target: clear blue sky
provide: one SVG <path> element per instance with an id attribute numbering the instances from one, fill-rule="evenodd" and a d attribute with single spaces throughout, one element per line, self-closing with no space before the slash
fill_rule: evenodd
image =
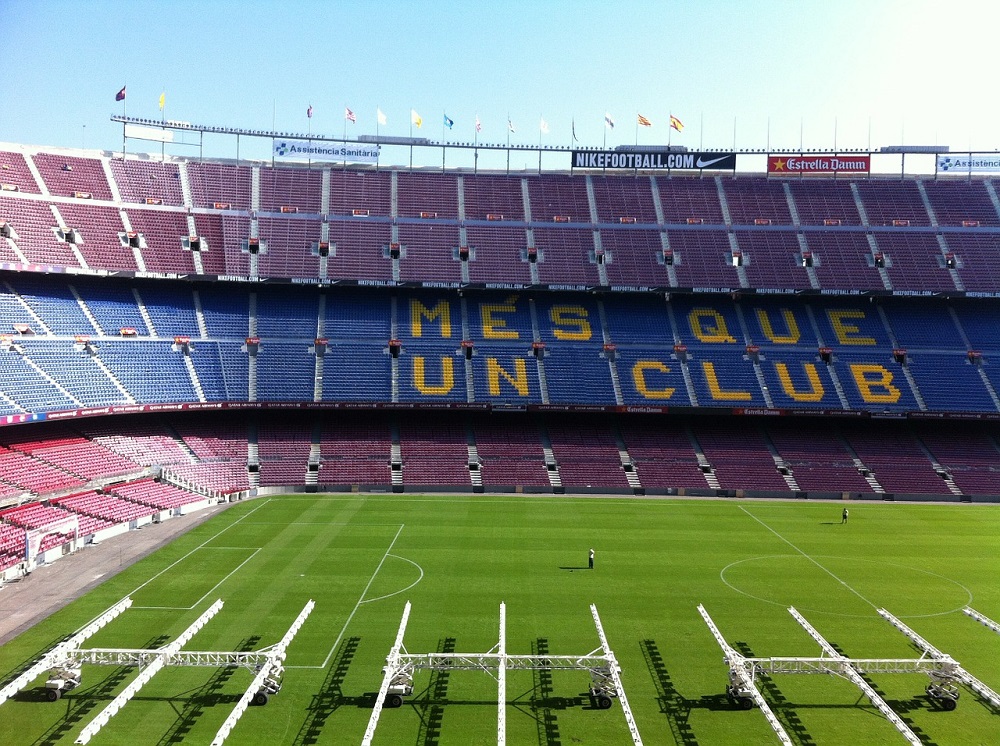
<path id="1" fill-rule="evenodd" d="M 440 140 L 444 112 L 456 122 L 447 139 L 472 140 L 475 115 L 484 123 L 480 141 L 506 142 L 508 114 L 516 127 L 511 142 L 538 143 L 540 117 L 550 125 L 544 144 L 569 145 L 572 120 L 582 146 L 635 142 L 637 112 L 655 123 L 638 133 L 640 143 L 666 143 L 670 112 L 687 125 L 672 141 L 695 148 L 729 148 L 738 147 L 834 147 L 866 147 L 871 144 L 946 144 L 961 150 L 999 148 L 995 37 L 1000 19 L 1000 4 L 983 0 L 704 0 L 629 2 L 510 0 L 504 3 L 384 0 L 380 2 L 138 1 L 0 0 L 0 141 L 120 150 L 122 128 L 108 119 L 122 109 L 113 96 L 126 83 L 128 114 L 159 119 L 158 98 L 165 91 L 166 118 L 205 124 L 240 127 L 343 135 L 345 104 L 358 115 L 348 135 L 374 134 L 376 106 L 389 118 L 381 133 L 408 135 L 411 107 L 424 118 L 421 135 Z M 208 138 L 205 155 L 234 156 L 232 141 Z M 244 144 L 243 156 L 269 157 L 269 143 Z M 614 131 L 604 129 L 605 111 L 616 120 Z M 160 150 L 151 143 L 137 143 L 129 149 Z M 167 152 L 190 155 L 192 150 L 170 145 Z M 315 107 L 311 123 L 305 118 L 308 105 Z"/>

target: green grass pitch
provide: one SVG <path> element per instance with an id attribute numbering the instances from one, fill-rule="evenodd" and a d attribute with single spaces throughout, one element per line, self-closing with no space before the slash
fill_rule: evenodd
<path id="1" fill-rule="evenodd" d="M 919 657 L 910 642 L 874 612 L 884 606 L 994 689 L 1000 689 L 1000 637 L 960 613 L 965 604 L 1000 620 L 1000 511 L 981 505 L 852 504 L 850 524 L 840 525 L 841 505 L 830 503 L 599 498 L 386 495 L 297 496 L 259 499 L 236 505 L 110 580 L 0 649 L 0 681 L 6 681 L 55 642 L 129 594 L 135 605 L 85 643 L 85 647 L 140 647 L 165 645 L 219 597 L 226 607 L 189 642 L 189 650 L 255 649 L 277 642 L 310 597 L 317 606 L 289 649 L 284 688 L 266 707 L 250 707 L 232 733 L 231 744 L 360 743 L 406 600 L 413 602 L 404 644 L 409 652 L 487 652 L 497 641 L 499 604 L 506 601 L 508 653 L 582 654 L 599 647 L 588 605 L 598 608 L 645 744 L 776 744 L 761 712 L 735 710 L 725 700 L 726 670 L 719 648 L 695 608 L 703 603 L 731 645 L 757 656 L 819 655 L 818 647 L 785 610 L 792 604 L 833 644 L 852 657 Z M 159 672 L 94 739 L 93 744 L 209 743 L 252 678 L 247 670 L 172 668 Z M 507 742 L 514 744 L 630 744 L 621 708 L 594 710 L 585 695 L 590 677 L 582 672 L 507 674 Z M 383 711 L 375 744 L 487 744 L 496 742 L 496 682 L 483 671 L 417 675 L 414 695 L 399 709 Z M 902 739 L 853 684 L 834 676 L 777 676 L 761 683 L 763 691 L 792 738 L 802 744 L 903 743 Z M 10 744 L 70 743 L 138 671 L 86 666 L 82 685 L 54 704 L 43 700 L 44 676 L 0 708 L 0 743 Z M 927 744 L 994 744 L 1000 742 L 1000 716 L 965 689 L 955 712 L 936 710 L 925 696 L 923 675 L 882 675 L 869 680 Z M 590 547 L 596 549 L 596 569 L 585 570 Z"/>

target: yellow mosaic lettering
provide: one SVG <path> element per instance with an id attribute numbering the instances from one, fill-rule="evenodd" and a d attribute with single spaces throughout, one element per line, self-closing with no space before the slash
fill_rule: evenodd
<path id="1" fill-rule="evenodd" d="M 725 391 L 721 389 L 713 363 L 702 361 L 702 367 L 710 393 L 713 399 L 721 401 L 752 401 L 752 393 L 745 391 Z"/>
<path id="2" fill-rule="evenodd" d="M 688 317 L 689 327 L 696 338 L 702 342 L 711 343 L 735 343 L 736 339 L 730 334 L 725 320 L 721 313 L 713 309 L 697 308 L 691 311 Z"/>
<path id="3" fill-rule="evenodd" d="M 482 304 L 480 308 L 483 338 L 488 339 L 518 339 L 519 335 L 517 331 L 506 329 L 506 319 L 498 317 L 494 314 L 511 313 L 516 313 L 516 307 L 517 295 L 511 295 L 501 304 Z"/>
<path id="4" fill-rule="evenodd" d="M 425 318 L 428 322 L 439 321 L 441 338 L 451 338 L 451 330 L 450 305 L 447 300 L 439 300 L 432 310 L 428 308 L 419 300 L 412 298 L 410 302 L 411 330 L 411 336 L 415 338 L 422 336 L 422 323 Z"/>
<path id="5" fill-rule="evenodd" d="M 850 365 L 851 372 L 863 400 L 868 403 L 896 403 L 900 399 L 901 393 L 899 389 L 892 384 L 893 376 L 891 372 L 882 365 L 855 363 Z"/>
<path id="6" fill-rule="evenodd" d="M 520 396 L 525 397 L 529 396 L 529 387 L 526 361 L 521 358 L 514 358 L 514 375 L 502 367 L 496 358 L 486 358 L 488 389 L 491 396 L 500 396 L 500 377 L 506 380 L 517 392 Z"/>
<path id="7" fill-rule="evenodd" d="M 775 332 L 766 310 L 758 308 L 756 311 L 758 321 L 765 336 L 772 342 L 776 344 L 795 344 L 799 341 L 801 334 L 794 315 L 790 309 L 779 309 L 785 325 L 786 333 L 780 335 Z"/>
<path id="8" fill-rule="evenodd" d="M 592 339 L 592 331 L 588 319 L 588 312 L 583 306 L 573 305 L 559 305 L 551 307 L 550 318 L 555 327 L 553 329 L 553 336 L 560 340 L 585 341 Z M 559 326 L 570 327 L 569 329 L 558 328 Z"/>
<path id="9" fill-rule="evenodd" d="M 646 380 L 646 372 L 651 371 L 666 374 L 671 372 L 670 368 L 660 361 L 641 360 L 635 363 L 632 368 L 632 375 L 635 388 L 639 394 L 648 399 L 669 399 L 675 393 L 675 388 L 667 387 L 660 389 L 650 388 Z"/>
<path id="10" fill-rule="evenodd" d="M 797 402 L 819 402 L 824 398 L 825 391 L 814 363 L 804 363 L 803 367 L 811 389 L 803 392 L 796 391 L 788 371 L 787 364 L 778 362 L 774 364 L 780 383 L 784 392 L 788 397 Z"/>
<path id="11" fill-rule="evenodd" d="M 827 314 L 840 344 L 847 345 L 872 346 L 876 345 L 876 339 L 865 336 L 859 336 L 860 330 L 858 326 L 844 321 L 848 319 L 862 319 L 866 318 L 865 312 L 859 309 L 828 309 Z"/>
<path id="12" fill-rule="evenodd" d="M 448 394 L 454 387 L 454 373 L 453 360 L 449 357 L 441 357 L 441 385 L 430 385 L 426 384 L 425 367 L 425 358 L 421 356 L 414 356 L 413 361 L 413 387 L 422 394 L 430 396 L 442 396 Z"/>

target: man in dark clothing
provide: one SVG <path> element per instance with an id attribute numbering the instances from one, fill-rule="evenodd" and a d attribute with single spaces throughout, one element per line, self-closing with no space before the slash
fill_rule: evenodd
<path id="1" fill-rule="evenodd" d="M 845 507 L 842 513 L 842 524 L 844 524 L 848 523 L 849 512 L 847 508 Z"/>
<path id="2" fill-rule="evenodd" d="M 590 570 L 594 569 L 594 562 L 595 552 L 592 547 L 589 551 L 589 560 L 588 565 Z"/>

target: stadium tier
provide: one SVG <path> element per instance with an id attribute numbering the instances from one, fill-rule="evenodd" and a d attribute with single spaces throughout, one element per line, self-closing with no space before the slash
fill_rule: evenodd
<path id="1" fill-rule="evenodd" d="M 76 439 L 155 462 L 156 480 L 136 464 L 132 475 L 99 474 L 86 482 L 80 479 L 15 486 L 33 457 L 25 456 L 18 465 L 0 458 L 0 484 L 8 488 L 0 505 L 35 504 L 39 501 L 83 516 L 119 524 L 205 502 L 207 489 L 216 497 L 246 495 L 252 490 L 334 490 L 396 491 L 429 489 L 471 492 L 569 492 L 878 498 L 984 499 L 997 496 L 1000 473 L 1000 425 L 985 422 L 859 421 L 853 419 L 747 418 L 634 414 L 478 412 L 274 412 L 250 414 L 198 412 L 132 416 L 117 420 L 115 428 L 131 434 L 127 440 L 107 436 L 108 422 L 80 421 Z M 37 423 L 23 426 L 34 442 L 69 440 L 74 428 L 65 423 Z M 81 519 L 81 536 L 107 528 Z M 33 469 L 41 474 L 49 464 L 36 458 Z M 60 516 L 45 511 L 40 526 Z"/>
<path id="2" fill-rule="evenodd" d="M 0 397 L 6 416 L 35 415 L 159 404 L 307 403 L 330 406 L 344 402 L 476 405 L 733 407 L 860 412 L 1000 412 L 992 362 L 1000 356 L 993 309 L 971 299 L 842 299 L 819 296 L 745 296 L 676 294 L 670 297 L 521 292 L 398 290 L 392 294 L 355 288 L 216 287 L 173 282 L 106 279 L 99 294 L 69 278 L 9 274 L 0 293 L 0 367 Z M 142 326 L 110 330 L 96 321 L 98 317 L 143 320 Z"/>
<path id="3" fill-rule="evenodd" d="M 45 498 L 86 518 L 88 531 L 202 500 L 176 484 L 228 495 L 273 489 L 483 490 L 980 496 L 999 494 L 1000 450 L 991 420 L 1000 419 L 999 310 L 1000 203 L 993 180 L 967 178 L 801 178 L 574 173 L 506 174 L 210 162 L 8 147 L 0 155 L 0 425 L 0 469 L 0 505 Z M 948 431 L 918 421 L 949 418 Z M 109 480 L 123 478 L 132 486 L 104 489 Z"/>
<path id="4" fill-rule="evenodd" d="M 615 290 L 644 288 L 685 289 L 928 292 L 955 294 L 1000 292 L 993 266 L 1000 233 L 1000 211 L 994 182 L 988 179 L 940 178 L 789 178 L 746 176 L 664 176 L 542 173 L 522 176 L 404 170 L 356 171 L 330 167 L 198 162 L 23 148 L 0 151 L 5 190 L 0 200 L 0 266 L 23 269 L 293 280 L 314 283 L 354 283 L 561 286 Z"/>

